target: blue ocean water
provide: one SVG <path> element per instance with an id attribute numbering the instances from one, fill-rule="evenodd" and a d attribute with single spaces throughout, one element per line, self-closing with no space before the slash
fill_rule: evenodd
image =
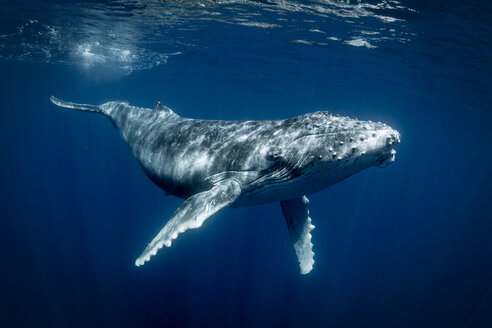
<path id="1" fill-rule="evenodd" d="M 0 1 L 0 206 L 0 243 L 3 256 L 0 273 L 0 327 L 492 327 L 492 252 L 491 187 L 492 51 L 491 3 L 484 1 L 338 1 L 334 0 L 290 1 L 60 1 Z M 133 262 L 182 201 L 167 196 L 144 175 L 111 123 L 102 116 L 56 108 L 49 100 L 51 94 L 69 101 L 97 104 L 112 100 L 125 100 L 136 106 L 152 107 L 157 99 L 184 117 L 212 119 L 280 119 L 322 109 L 362 119 L 385 122 L 402 133 L 394 165 L 368 169 L 310 197 L 310 213 L 316 228 L 313 232 L 315 267 L 309 275 L 301 275 L 279 204 L 222 210 L 199 229 L 189 232 L 140 268 Z"/>

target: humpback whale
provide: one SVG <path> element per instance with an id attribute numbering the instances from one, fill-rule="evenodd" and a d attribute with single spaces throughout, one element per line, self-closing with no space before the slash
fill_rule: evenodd
<path id="1" fill-rule="evenodd" d="M 239 207 L 279 201 L 302 273 L 307 274 L 312 270 L 314 259 L 311 231 L 314 227 L 309 214 L 309 201 L 306 195 L 322 190 L 366 168 L 373 166 L 384 167 L 395 160 L 395 147 L 400 141 L 400 134 L 386 124 L 349 118 L 323 111 L 315 112 L 281 120 L 254 120 L 238 121 L 206 120 L 181 117 L 169 108 L 157 102 L 154 109 L 132 106 L 128 102 L 112 101 L 97 106 L 63 101 L 52 96 L 51 100 L 56 106 L 102 114 L 108 118 L 118 130 L 147 176 L 168 194 L 184 199 L 183 203 L 135 261 L 136 266 L 143 265 L 164 246 L 170 247 L 173 241 L 186 230 L 199 228 L 206 220 L 225 207 Z"/>

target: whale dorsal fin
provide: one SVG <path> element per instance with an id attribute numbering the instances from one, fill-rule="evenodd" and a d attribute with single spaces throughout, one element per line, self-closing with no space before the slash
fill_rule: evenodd
<path id="1" fill-rule="evenodd" d="M 309 201 L 305 195 L 301 197 L 287 200 L 281 202 L 281 208 L 287 223 L 291 239 L 294 245 L 295 251 L 299 262 L 301 273 L 306 274 L 311 271 L 314 263 L 314 253 L 312 250 L 313 245 L 311 241 L 312 236 L 310 232 L 314 229 L 314 225 L 311 224 L 311 219 L 309 216 L 309 208 L 308 210 Z"/>
<path id="2" fill-rule="evenodd" d="M 170 219 L 137 259 L 135 263 L 138 267 L 151 259 L 149 258 L 156 254 L 158 250 L 164 246 L 170 247 L 173 240 L 180 234 L 189 229 L 195 229 L 201 227 L 204 221 L 220 210 L 233 202 L 241 194 L 241 188 L 239 183 L 234 179 L 228 179 L 222 181 L 209 190 L 195 194 L 189 198 L 178 208 Z"/>
<path id="3" fill-rule="evenodd" d="M 156 101 L 155 104 L 155 110 L 158 111 L 163 111 L 175 114 L 174 111 L 173 111 L 168 107 L 164 105 L 158 101 Z"/>

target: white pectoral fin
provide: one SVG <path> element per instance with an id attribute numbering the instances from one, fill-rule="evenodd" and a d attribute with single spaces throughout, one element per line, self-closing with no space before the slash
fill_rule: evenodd
<path id="1" fill-rule="evenodd" d="M 241 194 L 241 188 L 238 182 L 234 178 L 222 181 L 209 190 L 194 195 L 187 199 L 175 212 L 172 217 L 165 225 L 152 241 L 148 245 L 143 252 L 137 259 L 135 263 L 138 267 L 151 259 L 150 257 L 156 254 L 158 250 L 164 246 L 170 247 L 173 240 L 177 238 L 179 234 L 184 232 L 189 229 L 195 229 L 201 227 L 204 221 L 220 210 L 233 202 Z"/>
<path id="2" fill-rule="evenodd" d="M 294 245 L 295 251 L 299 262 L 301 273 L 306 274 L 312 270 L 314 262 L 314 258 L 313 245 L 311 241 L 311 231 L 315 228 L 311 223 L 311 219 L 309 216 L 309 208 L 308 210 L 309 201 L 305 195 L 301 197 L 283 201 L 281 201 L 281 208 L 287 223 L 291 239 Z"/>

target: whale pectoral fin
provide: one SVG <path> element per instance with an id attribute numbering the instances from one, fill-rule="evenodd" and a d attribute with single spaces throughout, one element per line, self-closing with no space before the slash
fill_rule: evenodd
<path id="1" fill-rule="evenodd" d="M 189 229 L 195 229 L 201 227 L 204 221 L 220 210 L 233 202 L 241 194 L 241 188 L 238 182 L 234 179 L 229 179 L 221 182 L 209 190 L 194 195 L 189 198 L 178 208 L 170 219 L 137 259 L 135 263 L 138 266 L 142 265 L 150 259 L 150 257 L 156 254 L 158 250 L 164 246 L 170 247 L 173 240 L 177 238 L 179 234 L 184 232 Z"/>
<path id="2" fill-rule="evenodd" d="M 291 239 L 294 245 L 295 250 L 300 266 L 301 274 L 306 274 L 311 271 L 314 263 L 314 252 L 312 251 L 313 245 L 311 241 L 312 236 L 310 232 L 314 229 L 314 225 L 311 224 L 311 219 L 309 216 L 309 208 L 308 210 L 309 201 L 305 195 L 301 197 L 283 201 L 280 202 L 283 213 L 287 223 Z"/>

